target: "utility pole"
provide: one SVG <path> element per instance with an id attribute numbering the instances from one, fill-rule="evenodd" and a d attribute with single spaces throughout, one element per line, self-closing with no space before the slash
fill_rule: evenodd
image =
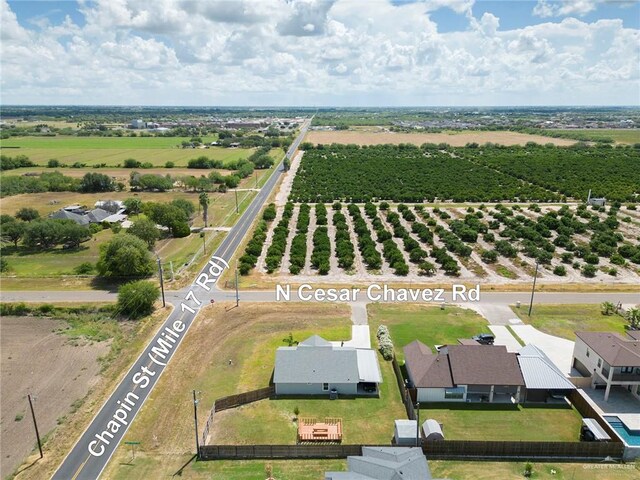
<path id="1" fill-rule="evenodd" d="M 33 421 L 39 450 L 40 454 L 40 458 L 43 458 L 43 453 L 37 424 L 33 406 L 32 399 L 30 394 L 28 394 L 28 399 L 32 416 Z"/>
<path id="2" fill-rule="evenodd" d="M 163 307 L 166 307 L 165 296 L 163 278 L 163 271 L 160 257 L 156 253 L 159 272 L 160 284 L 161 288 L 162 296 Z"/>
<path id="3" fill-rule="evenodd" d="M 198 424 L 197 411 L 197 407 L 198 401 L 196 397 L 196 390 L 193 390 L 194 415 L 195 427 L 195 436 L 196 442 L 197 456 L 198 460 L 200 458 L 199 441 Z"/>
<path id="4" fill-rule="evenodd" d="M 536 260 L 536 265 L 531 295 L 530 303 L 528 312 L 528 316 L 530 317 L 532 312 L 532 308 L 534 296 L 537 277 L 539 265 L 539 262 L 537 258 Z"/>
<path id="5" fill-rule="evenodd" d="M 419 412 L 420 406 L 420 404 L 419 400 L 416 404 L 417 421 L 416 436 L 416 447 L 420 447 L 421 442 L 420 441 L 420 410 Z M 416 395 L 417 393 L 417 388 L 416 390 Z"/>
<path id="6" fill-rule="evenodd" d="M 255 175 L 255 187 L 258 188 L 258 175 L 256 170 Z"/>
<path id="7" fill-rule="evenodd" d="M 236 210 L 237 215 L 239 212 L 238 195 L 237 188 L 233 191 L 235 191 L 235 194 Z"/>
<path id="8" fill-rule="evenodd" d="M 200 235 L 203 240 L 203 252 L 205 256 L 206 254 L 206 241 L 204 229 L 200 234 Z"/>
<path id="9" fill-rule="evenodd" d="M 239 283 L 238 270 L 237 264 L 236 262 L 235 276 L 235 280 L 236 300 L 236 307 L 240 306 L 239 305 L 239 288 L 238 281 Z"/>

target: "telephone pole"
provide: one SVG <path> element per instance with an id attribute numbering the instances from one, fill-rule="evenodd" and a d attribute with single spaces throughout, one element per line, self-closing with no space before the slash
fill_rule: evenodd
<path id="1" fill-rule="evenodd" d="M 198 425 L 197 408 L 198 401 L 196 397 L 196 390 L 193 390 L 194 415 L 195 427 L 195 436 L 196 442 L 197 456 L 198 460 L 200 458 L 199 441 Z"/>
<path id="2" fill-rule="evenodd" d="M 235 191 L 235 194 L 236 210 L 237 215 L 239 212 L 238 195 L 238 193 L 237 188 L 233 191 Z"/>
<path id="3" fill-rule="evenodd" d="M 539 265 L 539 262 L 537 258 L 536 260 L 536 265 L 531 295 L 530 303 L 528 312 L 528 316 L 530 317 L 532 312 L 532 308 L 534 296 L 537 277 Z"/>
<path id="4" fill-rule="evenodd" d="M 158 254 L 156 254 L 157 258 L 158 268 L 159 272 L 160 284 L 162 295 L 163 308 L 164 307 L 166 307 L 165 296 L 163 280 L 163 271 L 162 267 L 161 260 Z"/>
<path id="5" fill-rule="evenodd" d="M 235 276 L 235 280 L 236 300 L 236 307 L 240 306 L 239 305 L 239 288 L 238 281 L 239 283 L 238 270 L 237 264 L 236 262 Z"/>
<path id="6" fill-rule="evenodd" d="M 31 412 L 35 430 L 39 450 L 40 454 L 40 458 L 43 458 L 43 453 L 37 424 L 33 406 L 31 394 L 28 394 L 28 399 Z"/>

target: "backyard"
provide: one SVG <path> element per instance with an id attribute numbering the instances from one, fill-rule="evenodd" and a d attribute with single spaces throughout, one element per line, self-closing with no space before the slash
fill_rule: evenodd
<path id="1" fill-rule="evenodd" d="M 442 424 L 445 439 L 450 440 L 513 441 L 533 441 L 566 442 L 578 441 L 582 416 L 569 405 L 537 406 L 500 404 L 458 403 L 435 403 L 420 407 L 420 421 L 432 418 Z"/>
<path id="2" fill-rule="evenodd" d="M 520 317 L 523 321 L 546 333 L 567 339 L 574 340 L 576 331 L 599 331 L 616 332 L 624 334 L 626 321 L 618 314 L 602 315 L 600 304 L 546 305 L 541 304 L 534 306 L 531 317 L 526 316 L 523 312 L 516 308 L 512 308 L 516 315 Z"/>
<path id="3" fill-rule="evenodd" d="M 331 339 L 344 339 L 350 337 L 349 309 L 342 305 L 318 304 L 309 305 L 292 303 L 263 305 L 247 304 L 237 308 L 220 303 L 208 307 L 198 316 L 172 361 L 125 437 L 125 441 L 141 441 L 141 462 L 135 461 L 135 466 L 127 465 L 131 450 L 124 445 L 120 446 L 106 471 L 106 478 L 157 478 L 175 473 L 190 457 L 185 454 L 194 451 L 192 390 L 200 391 L 199 404 L 200 425 L 202 429 L 214 400 L 224 396 L 267 386 L 272 373 L 276 347 L 285 345 L 282 340 L 291 332 L 295 340 L 303 340 L 314 332 Z M 288 418 L 293 414 L 292 407 L 283 409 L 291 413 L 280 418 L 259 418 L 263 422 L 284 426 L 293 422 Z M 243 416 L 253 405 L 229 411 Z M 387 427 L 387 436 L 392 433 L 392 425 Z M 303 403 L 299 403 L 300 411 L 304 414 Z M 265 414 L 271 415 L 274 411 L 267 410 Z M 230 431 L 229 436 L 239 433 Z M 173 414 L 165 415 L 169 409 Z"/>
<path id="4" fill-rule="evenodd" d="M 458 338 L 469 338 L 480 333 L 491 333 L 487 326 L 486 320 L 474 311 L 455 307 L 447 307 L 443 310 L 436 306 L 422 305 L 371 304 L 367 308 L 371 330 L 374 335 L 379 325 L 383 324 L 388 327 L 395 349 L 397 358 L 401 364 L 404 358 L 402 348 L 417 339 L 434 350 L 434 345 L 458 344 Z"/>

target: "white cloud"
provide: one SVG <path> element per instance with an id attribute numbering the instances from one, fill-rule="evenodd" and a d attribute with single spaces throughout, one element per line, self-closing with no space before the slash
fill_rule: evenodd
<path id="1" fill-rule="evenodd" d="M 86 22 L 81 27 L 68 18 L 56 25 L 42 23 L 40 28 L 26 28 L 19 24 L 9 5 L 2 0 L 2 93 L 6 103 L 245 104 L 334 104 L 341 103 L 397 104 L 570 103 L 638 103 L 637 91 L 640 36 L 638 30 L 623 27 L 622 20 L 603 20 L 587 23 L 573 17 L 512 30 L 499 29 L 501 19 L 489 11 L 475 19 L 471 13 L 473 1 L 459 0 L 420 1 L 395 5 L 386 0 L 369 0 L 366 5 L 353 0 L 252 0 L 199 2 L 182 0 L 114 0 L 82 3 L 80 8 Z M 469 19 L 468 30 L 441 34 L 429 14 L 439 8 L 450 8 Z"/>

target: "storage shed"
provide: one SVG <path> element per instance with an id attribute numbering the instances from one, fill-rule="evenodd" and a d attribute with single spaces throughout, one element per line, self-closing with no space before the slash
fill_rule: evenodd
<path id="1" fill-rule="evenodd" d="M 422 426 L 422 432 L 423 438 L 427 441 L 431 441 L 444 440 L 444 436 L 441 425 L 434 419 L 427 419 Z"/>
<path id="2" fill-rule="evenodd" d="M 418 427 L 417 421 L 413 420 L 395 420 L 394 437 L 394 444 L 401 446 L 416 446 L 416 439 L 418 432 L 417 425 Z"/>

